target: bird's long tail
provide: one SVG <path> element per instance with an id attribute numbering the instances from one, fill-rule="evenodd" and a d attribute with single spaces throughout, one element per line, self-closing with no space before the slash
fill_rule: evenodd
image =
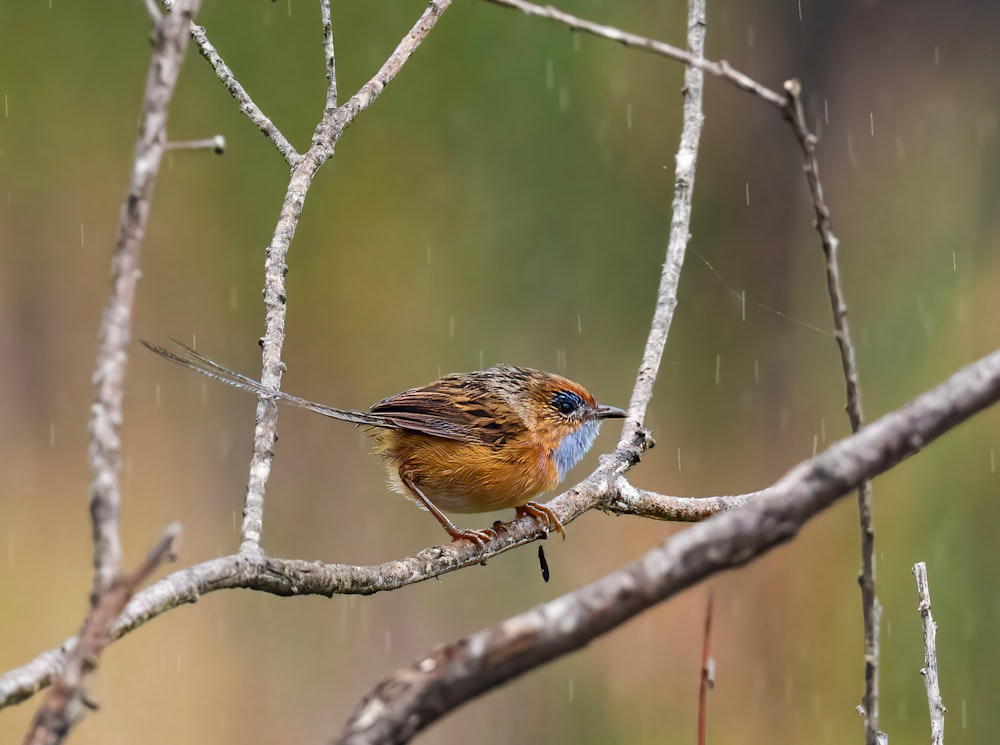
<path id="1" fill-rule="evenodd" d="M 331 407 L 313 402 L 279 391 L 267 388 L 257 381 L 223 366 L 186 345 L 174 339 L 174 344 L 179 348 L 177 352 L 140 340 L 146 348 L 170 361 L 228 385 L 279 401 L 291 406 L 302 408 L 336 419 L 364 425 L 386 428 L 398 428 L 396 424 L 382 417 L 368 413 Z"/>

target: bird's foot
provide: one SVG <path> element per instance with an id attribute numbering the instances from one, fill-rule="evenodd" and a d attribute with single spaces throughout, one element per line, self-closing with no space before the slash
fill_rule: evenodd
<path id="1" fill-rule="evenodd" d="M 469 529 L 461 529 L 454 526 L 454 530 L 447 530 L 451 536 L 453 541 L 466 540 L 470 541 L 478 548 L 482 548 L 498 536 L 498 531 L 493 528 L 479 530 Z"/>
<path id="2" fill-rule="evenodd" d="M 530 501 L 516 508 L 517 517 L 530 516 L 537 518 L 546 533 L 553 532 L 558 532 L 565 541 L 566 536 L 563 524 L 553 510 L 549 506 Z"/>

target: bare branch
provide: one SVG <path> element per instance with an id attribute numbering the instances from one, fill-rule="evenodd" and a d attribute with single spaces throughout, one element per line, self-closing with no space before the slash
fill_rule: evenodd
<path id="1" fill-rule="evenodd" d="M 352 714 L 339 743 L 403 742 L 448 711 L 526 671 L 583 646 L 646 609 L 723 570 L 742 565 L 778 545 L 792 539 L 806 522 L 852 490 L 862 481 L 886 470 L 972 414 L 957 401 L 967 401 L 976 412 L 1000 399 L 1000 349 L 896 411 L 886 415 L 812 459 L 797 466 L 743 509 L 721 514 L 680 533 L 636 561 L 587 586 L 437 650 L 379 684 Z"/>
<path id="2" fill-rule="evenodd" d="M 328 83 L 327 90 L 327 100 L 326 107 L 329 112 L 338 106 L 337 95 L 337 84 L 334 45 L 330 0 L 320 0 L 323 31 L 325 64 Z"/>
<path id="3" fill-rule="evenodd" d="M 165 561 L 173 558 L 176 542 L 180 535 L 180 525 L 175 523 L 166 528 L 158 543 L 137 570 L 129 576 L 118 576 L 112 585 L 103 589 L 81 630 L 77 642 L 69 653 L 61 676 L 51 688 L 34 716 L 24 741 L 25 745 L 55 745 L 63 741 L 70 731 L 82 718 L 86 709 L 94 707 L 86 692 L 103 650 L 111 640 L 110 629 L 138 587 Z"/>
<path id="4" fill-rule="evenodd" d="M 305 198 L 316 172 L 333 153 L 335 145 L 343 131 L 378 95 L 394 77 L 426 37 L 451 0 L 433 0 L 379 70 L 343 107 L 326 110 L 315 131 L 310 149 L 292 164 L 290 178 L 272 240 L 266 252 L 264 294 L 265 314 L 264 333 L 261 339 L 262 355 L 261 385 L 279 391 L 284 364 L 280 358 L 285 334 L 287 253 L 299 221 Z M 273 399 L 260 398 L 258 402 L 254 440 L 242 521 L 240 553 L 246 556 L 263 557 L 260 547 L 264 501 L 277 429 L 277 405 Z"/>
<path id="5" fill-rule="evenodd" d="M 662 550 L 678 560 L 672 571 L 677 582 L 693 583 L 712 572 L 750 560 L 757 553 L 792 537 L 801 524 L 863 481 L 882 473 L 919 450 L 945 432 L 1000 399 L 1000 349 L 965 368 L 896 411 L 889 413 L 812 459 L 797 465 L 773 486 L 762 491 L 741 510 L 723 513 L 672 538 Z M 536 521 L 527 518 L 513 522 L 501 542 L 504 548 L 479 552 L 465 542 L 423 550 L 417 555 L 380 565 L 361 567 L 269 558 L 258 561 L 236 555 L 217 559 L 173 573 L 135 596 L 111 631 L 115 638 L 176 606 L 196 601 L 210 591 L 238 587 L 285 595 L 373 594 L 420 582 L 474 564 L 538 536 Z M 44 653 L 23 667 L 0 676 L 0 708 L 22 700 L 46 685 L 61 668 L 72 641 Z M 617 482 L 608 470 L 601 470 L 548 504 L 565 523 L 578 503 L 606 497 Z M 765 529 L 760 537 L 753 535 L 757 529 Z"/>
<path id="6" fill-rule="evenodd" d="M 652 438 L 643 428 L 646 409 L 652 394 L 677 301 L 678 286 L 690 233 L 691 207 L 699 146 L 704 119 L 702 110 L 703 72 L 694 66 L 686 68 L 683 92 L 683 127 L 675 162 L 675 174 L 671 224 L 666 254 L 657 295 L 656 307 L 640 364 L 617 454 L 623 464 L 635 464 L 643 449 L 653 446 Z M 704 4 L 695 0 L 689 4 L 688 31 L 689 56 L 699 60 L 703 56 L 705 35 Z M 640 450 L 627 459 L 622 457 L 627 444 L 638 439 Z"/>
<path id="7" fill-rule="evenodd" d="M 943 703 L 939 687 L 936 651 L 936 637 L 937 625 L 931 614 L 931 603 L 925 562 L 920 562 L 911 567 L 916 579 L 919 601 L 918 610 L 921 616 L 924 641 L 924 665 L 920 672 L 924 678 L 930 715 L 932 745 L 943 745 L 944 716 L 947 710 Z"/>
<path id="8" fill-rule="evenodd" d="M 598 509 L 612 514 L 627 515 L 674 522 L 701 522 L 719 513 L 738 509 L 763 492 L 753 492 L 737 496 L 683 497 L 663 495 L 636 488 L 627 482 L 624 477 L 620 476 L 612 495 L 603 500 Z"/>
<path id="9" fill-rule="evenodd" d="M 111 283 L 99 333 L 99 346 L 93 379 L 94 393 L 90 421 L 91 511 L 94 548 L 94 574 L 89 613 L 61 676 L 37 712 L 24 742 L 29 743 L 59 743 L 82 717 L 87 706 L 85 687 L 97 666 L 99 656 L 110 639 L 108 631 L 135 589 L 172 546 L 176 530 L 169 532 L 151 558 L 131 579 L 121 574 L 122 549 L 119 529 L 122 402 L 127 348 L 131 334 L 131 319 L 136 287 L 140 275 L 139 259 L 156 179 L 165 148 L 168 110 L 188 42 L 187 27 L 200 5 L 200 0 L 183 0 L 172 14 L 155 14 L 154 49 L 149 69 L 127 195 L 123 204 L 111 267 Z"/>
<path id="10" fill-rule="evenodd" d="M 707 741 L 706 730 L 707 708 L 707 698 L 708 690 L 714 686 L 714 664 L 710 654 L 710 643 L 713 609 L 713 595 L 710 589 L 707 604 L 704 629 L 701 671 L 699 687 L 699 701 L 698 710 L 697 739 L 698 745 L 706 745 Z"/>
<path id="11" fill-rule="evenodd" d="M 181 150 L 192 150 L 211 149 L 217 154 L 223 154 L 225 150 L 226 144 L 225 138 L 221 135 L 217 135 L 211 138 L 197 140 L 177 141 L 171 141 L 166 143 L 166 150 L 170 151 Z"/>
<path id="12" fill-rule="evenodd" d="M 828 292 L 846 388 L 846 409 L 853 432 L 857 432 L 864 424 L 864 418 L 855 349 L 851 336 L 847 307 L 840 278 L 838 255 L 839 242 L 832 230 L 830 211 L 825 202 L 816 151 L 817 137 L 808 130 L 801 98 L 801 84 L 796 80 L 789 80 L 784 86 L 790 97 L 790 120 L 804 158 L 804 172 L 813 202 L 816 229 L 819 235 L 824 256 Z M 858 580 L 861 592 L 864 634 L 865 690 L 862 701 L 866 725 L 866 745 L 879 745 L 879 670 L 881 606 L 875 594 L 874 531 L 872 516 L 872 488 L 870 482 L 863 482 L 858 489 L 859 522 L 861 531 L 862 568 Z"/>
<path id="13" fill-rule="evenodd" d="M 208 39 L 204 28 L 191 22 L 190 34 L 202 55 L 211 65 L 217 76 L 240 106 L 240 110 L 275 146 L 281 155 L 289 165 L 294 165 L 301 156 L 271 120 L 263 112 L 252 99 L 235 77 L 218 52 Z"/>
<path id="14" fill-rule="evenodd" d="M 117 581 L 121 563 L 121 546 L 119 532 L 120 486 L 118 478 L 121 458 L 120 432 L 126 353 L 131 334 L 131 317 L 136 285 L 140 276 L 139 259 L 155 183 L 166 142 L 166 124 L 169 105 L 187 44 L 186 25 L 200 6 L 200 0 L 188 0 L 174 13 L 162 17 L 154 32 L 155 49 L 151 60 L 127 196 L 123 204 L 111 267 L 111 285 L 99 333 L 99 347 L 93 380 L 94 394 L 90 420 L 91 511 L 94 535 L 94 603 L 99 594 Z"/>
<path id="15" fill-rule="evenodd" d="M 574 30 L 585 32 L 620 43 L 626 46 L 675 60 L 714 76 L 728 81 L 741 90 L 751 93 L 785 112 L 788 102 L 786 97 L 764 86 L 734 69 L 724 60 L 716 62 L 657 40 L 624 31 L 615 27 L 598 24 L 562 11 L 552 6 L 542 6 L 523 0 L 486 0 L 493 4 L 522 11 L 526 15 L 548 19 L 565 25 Z"/>

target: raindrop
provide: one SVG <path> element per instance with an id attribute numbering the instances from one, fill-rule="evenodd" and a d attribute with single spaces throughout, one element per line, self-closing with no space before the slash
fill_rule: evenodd
<path id="1" fill-rule="evenodd" d="M 49 443 L 50 447 L 54 447 L 56 443 L 56 425 L 54 420 L 50 422 L 49 431 Z"/>
<path id="2" fill-rule="evenodd" d="M 747 26 L 747 45 L 749 49 L 753 49 L 755 45 L 755 29 L 751 26 Z"/>
<path id="3" fill-rule="evenodd" d="M 233 533 L 237 532 L 238 526 L 237 511 L 233 510 L 231 513 L 231 526 Z"/>
<path id="4" fill-rule="evenodd" d="M 570 100 L 570 94 L 568 88 L 565 86 L 561 86 L 558 95 L 558 104 L 560 111 L 564 112 L 568 111 Z"/>
<path id="5" fill-rule="evenodd" d="M 681 463 L 681 450 L 679 446 L 677 449 L 677 461 L 678 470 L 679 472 L 682 468 Z"/>
<path id="6" fill-rule="evenodd" d="M 388 655 L 390 652 L 392 644 L 391 633 L 391 629 L 386 629 L 384 634 L 384 638 L 383 643 L 385 653 Z"/>
<path id="7" fill-rule="evenodd" d="M 813 438 L 812 457 L 815 458 L 817 454 L 818 450 L 818 442 L 819 440 L 818 435 L 814 434 Z"/>
<path id="8" fill-rule="evenodd" d="M 628 102 L 626 105 L 626 123 L 627 131 L 631 132 L 633 125 L 633 114 L 632 103 Z"/>
<path id="9" fill-rule="evenodd" d="M 84 232 L 84 225 L 81 221 L 80 228 L 80 239 L 81 247 L 85 247 Z"/>
<path id="10" fill-rule="evenodd" d="M 579 53 L 581 46 L 581 34 L 572 34 L 572 44 L 574 53 Z"/>
<path id="11" fill-rule="evenodd" d="M 875 131 L 874 124 L 874 117 L 873 112 L 870 112 L 870 132 L 871 136 L 874 136 Z"/>
<path id="12" fill-rule="evenodd" d="M 566 348 L 560 348 L 556 350 L 556 368 L 559 373 L 567 371 L 567 363 Z"/>
<path id="13" fill-rule="evenodd" d="M 288 13 L 288 17 L 291 18 L 292 16 L 292 4 L 291 0 L 288 0 L 287 7 Z"/>
<path id="14" fill-rule="evenodd" d="M 715 383 L 717 386 L 720 382 L 721 368 L 721 355 L 716 355 L 715 376 Z"/>
<path id="15" fill-rule="evenodd" d="M 957 255 L 955 251 L 953 249 L 952 253 L 953 265 L 953 271 L 957 272 Z"/>
<path id="16" fill-rule="evenodd" d="M 202 382 L 200 389 L 200 400 L 203 405 L 207 404 L 208 398 L 208 389 L 207 382 Z"/>
<path id="17" fill-rule="evenodd" d="M 4 101 L 5 119 L 9 119 L 9 108 L 8 95 L 6 92 L 4 95 Z"/>
<path id="18" fill-rule="evenodd" d="M 825 445 L 826 441 L 826 434 L 825 421 L 825 417 L 821 417 L 821 440 Z"/>
<path id="19" fill-rule="evenodd" d="M 454 313 L 449 318 L 449 338 L 454 340 L 455 336 L 455 325 L 456 323 Z"/>
<path id="20" fill-rule="evenodd" d="M 746 206 L 749 207 L 751 203 L 750 199 L 750 195 L 749 180 L 745 184 L 745 196 Z"/>
<path id="21" fill-rule="evenodd" d="M 802 6 L 801 0 L 798 0 L 797 7 L 798 5 L 798 15 L 800 23 L 803 19 Z"/>
<path id="22" fill-rule="evenodd" d="M 578 335 L 582 335 L 582 317 L 579 313 L 577 316 L 577 325 Z"/>
<path id="23" fill-rule="evenodd" d="M 746 310 L 747 306 L 746 299 L 746 289 L 741 292 L 741 317 L 743 322 L 746 322 Z"/>
<path id="24" fill-rule="evenodd" d="M 940 47 L 935 44 L 933 52 L 934 62 L 935 66 L 938 66 L 940 63 Z"/>
<path id="25" fill-rule="evenodd" d="M 159 407 L 161 403 L 161 387 L 159 383 L 156 383 L 154 390 L 154 398 L 155 406 Z"/>
<path id="26" fill-rule="evenodd" d="M 574 678 L 569 678 L 568 683 L 568 696 L 569 702 L 573 702 L 575 698 L 574 682 Z M 964 707 L 964 701 L 963 704 Z"/>
<path id="27" fill-rule="evenodd" d="M 759 384 L 759 359 L 755 358 L 754 363 L 754 380 L 755 384 Z"/>
<path id="28" fill-rule="evenodd" d="M 824 122 L 828 127 L 829 123 L 829 104 L 828 99 L 824 99 Z"/>
<path id="29" fill-rule="evenodd" d="M 961 701 L 961 707 L 960 705 L 961 712 L 960 716 L 962 729 L 967 729 L 967 699 L 963 698 Z"/>
<path id="30" fill-rule="evenodd" d="M 479 354 L 479 368 L 482 369 L 485 367 L 484 364 L 484 351 L 480 349 Z"/>
<path id="31" fill-rule="evenodd" d="M 550 91 L 554 89 L 554 62 L 550 57 L 546 62 L 545 80 L 546 90 Z"/>

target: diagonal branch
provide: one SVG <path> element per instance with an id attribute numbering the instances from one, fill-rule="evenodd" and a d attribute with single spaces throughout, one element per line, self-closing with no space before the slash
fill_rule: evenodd
<path id="1" fill-rule="evenodd" d="M 790 97 L 790 121 L 803 154 L 804 172 L 813 202 L 816 229 L 819 235 L 824 256 L 827 286 L 846 388 L 846 409 L 853 433 L 864 425 L 864 418 L 855 349 L 851 336 L 847 307 L 841 282 L 838 255 L 839 242 L 832 230 L 830 211 L 825 201 L 816 150 L 817 138 L 807 127 L 801 96 L 801 85 L 796 79 L 785 82 L 785 89 Z M 866 745 L 879 745 L 879 671 L 881 606 L 875 594 L 874 535 L 872 515 L 872 485 L 866 481 L 859 484 L 858 501 L 861 541 L 862 568 L 858 578 L 861 593 L 864 635 L 865 687 L 862 702 L 866 732 Z"/>
<path id="2" fill-rule="evenodd" d="M 797 466 L 743 509 L 721 514 L 678 534 L 635 561 L 597 581 L 487 629 L 442 647 L 378 684 L 350 717 L 339 744 L 405 742 L 415 733 L 459 705 L 531 669 L 580 648 L 648 608 L 721 571 L 742 565 L 794 537 L 804 524 L 844 496 L 864 480 L 886 470 L 970 416 L 1000 399 L 1000 351 L 996 351 L 898 410 L 883 417 L 814 458 Z"/>
<path id="3" fill-rule="evenodd" d="M 85 690 L 97 666 L 100 654 L 110 640 L 109 629 L 137 587 L 170 551 L 180 526 L 172 526 L 148 560 L 129 578 L 121 570 L 122 551 L 119 524 L 122 408 L 125 371 L 136 287 L 140 276 L 139 261 L 155 183 L 167 142 L 166 126 L 168 111 L 188 41 L 186 30 L 200 4 L 200 0 L 179 0 L 176 11 L 166 15 L 154 13 L 154 51 L 150 62 L 127 194 L 123 204 L 111 267 L 111 285 L 99 332 L 98 352 L 93 379 L 94 393 L 90 419 L 91 512 L 94 549 L 94 573 L 89 612 L 74 650 L 57 682 L 36 713 L 24 742 L 31 745 L 61 743 L 90 705 Z"/>
<path id="4" fill-rule="evenodd" d="M 619 43 L 625 46 L 672 59 L 710 75 L 729 81 L 739 89 L 753 94 L 784 111 L 788 103 L 787 98 L 734 69 L 724 60 L 716 62 L 663 42 L 575 16 L 551 6 L 543 6 L 524 0 L 486 0 L 493 4 L 518 10 L 530 16 L 548 19 L 568 26 L 571 30 L 581 31 Z"/>
<path id="5" fill-rule="evenodd" d="M 921 617 L 924 642 L 924 665 L 920 672 L 924 678 L 930 714 L 931 736 L 931 745 L 944 745 L 944 716 L 947 710 L 943 703 L 939 686 L 936 647 L 936 639 L 937 625 L 932 616 L 926 563 L 920 562 L 911 567 L 916 579 L 919 601 L 918 610 Z"/>
<path id="6" fill-rule="evenodd" d="M 265 314 L 264 333 L 260 341 L 262 352 L 261 385 L 279 391 L 284 364 L 280 358 L 285 334 L 287 292 L 285 279 L 288 269 L 286 257 L 300 219 L 305 199 L 316 172 L 333 154 L 336 143 L 346 127 L 379 95 L 421 44 L 452 0 L 432 0 L 421 16 L 375 75 L 342 107 L 326 109 L 315 131 L 309 151 L 293 163 L 288 184 L 271 242 L 266 251 L 264 295 Z M 241 530 L 240 554 L 250 557 L 263 558 L 260 542 L 263 525 L 263 507 L 273 454 L 272 449 L 277 438 L 277 405 L 273 399 L 262 397 L 258 400 L 254 438 L 254 447 L 250 465 Z"/>

